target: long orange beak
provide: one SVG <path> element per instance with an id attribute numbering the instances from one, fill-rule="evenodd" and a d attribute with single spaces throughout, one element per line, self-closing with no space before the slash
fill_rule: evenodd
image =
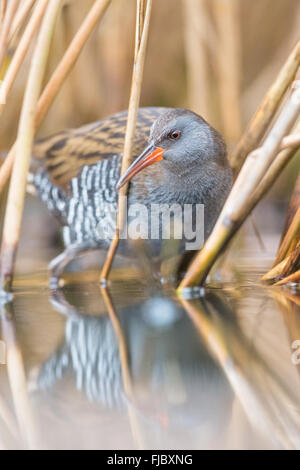
<path id="1" fill-rule="evenodd" d="M 122 176 L 116 186 L 118 191 L 122 186 L 128 182 L 138 173 L 145 168 L 151 165 L 156 162 L 163 160 L 163 154 L 165 151 L 164 149 L 150 145 L 144 151 L 129 167 L 126 171 Z"/>

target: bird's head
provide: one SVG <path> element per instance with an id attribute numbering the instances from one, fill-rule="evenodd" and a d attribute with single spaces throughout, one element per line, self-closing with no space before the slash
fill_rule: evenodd
<path id="1" fill-rule="evenodd" d="M 202 118 L 193 112 L 183 109 L 172 109 L 162 114 L 154 123 L 150 133 L 149 144 L 140 155 L 135 160 L 120 179 L 117 185 L 117 189 L 119 189 L 145 168 L 154 164 L 161 165 L 163 169 L 175 174 L 182 176 L 203 169 L 204 166 L 220 165 L 221 167 L 227 166 L 226 151 L 226 147 L 221 135 Z"/>

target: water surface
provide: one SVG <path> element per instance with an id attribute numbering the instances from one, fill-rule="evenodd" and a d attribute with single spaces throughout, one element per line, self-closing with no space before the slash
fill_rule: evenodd
<path id="1" fill-rule="evenodd" d="M 0 449 L 30 448 L 55 449 L 235 449 L 300 448 L 300 405 L 299 366 L 292 362 L 293 342 L 300 339 L 300 296 L 297 290 L 272 288 L 260 285 L 258 279 L 267 266 L 254 265 L 252 259 L 239 260 L 238 282 L 215 284 L 200 298 L 180 302 L 170 287 L 158 288 L 133 269 L 115 269 L 109 289 L 104 292 L 99 288 L 96 271 L 72 276 L 64 288 L 58 291 L 49 291 L 46 270 L 16 279 L 14 300 L 2 308 L 1 338 L 5 343 L 7 365 L 0 365 Z"/>

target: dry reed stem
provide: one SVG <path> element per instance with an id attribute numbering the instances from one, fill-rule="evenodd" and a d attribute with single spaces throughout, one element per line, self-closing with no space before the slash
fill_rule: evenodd
<path id="1" fill-rule="evenodd" d="M 0 74 L 1 72 L 8 44 L 9 35 L 13 20 L 18 6 L 18 1 L 20 0 L 11 0 L 8 3 L 5 14 L 4 19 L 3 25 L 0 31 Z"/>
<path id="2" fill-rule="evenodd" d="M 250 153 L 236 181 L 213 230 L 202 249 L 191 264 L 185 276 L 178 289 L 178 292 L 185 288 L 194 286 L 198 283 L 203 283 L 210 269 L 221 252 L 225 247 L 241 225 L 247 216 L 258 202 L 257 196 L 261 197 L 278 174 L 278 169 L 282 167 L 289 159 L 293 153 L 293 150 L 283 150 L 279 164 L 275 165 L 277 152 L 280 147 L 280 143 L 284 135 L 288 133 L 298 117 L 300 110 L 300 86 L 297 86 L 266 139 L 262 147 L 257 150 Z"/>
<path id="3" fill-rule="evenodd" d="M 54 72 L 44 90 L 39 100 L 36 111 L 35 120 L 35 125 L 36 129 L 39 127 L 67 77 L 71 71 L 89 37 L 98 21 L 102 18 L 111 0 L 97 0 L 86 17 L 60 62 Z M 2 192 L 10 176 L 15 156 L 15 144 L 11 149 L 0 169 L 0 193 Z"/>
<path id="4" fill-rule="evenodd" d="M 281 244 L 292 221 L 300 205 L 300 174 L 299 172 L 293 191 L 289 204 L 287 212 L 286 220 L 281 239 Z"/>
<path id="5" fill-rule="evenodd" d="M 277 255 L 272 268 L 262 277 L 262 281 L 268 281 L 280 276 L 283 277 L 286 272 L 286 267 L 289 262 L 290 264 L 290 257 L 294 255 L 293 251 L 300 237 L 300 175 L 299 173 L 295 186 L 288 208 L 286 221 Z"/>
<path id="6" fill-rule="evenodd" d="M 299 283 L 300 279 L 300 270 L 299 270 L 294 273 L 277 282 L 274 286 L 281 286 L 288 283 Z"/>
<path id="7" fill-rule="evenodd" d="M 4 223 L 2 244 L 1 251 L 1 287 L 5 290 L 11 290 L 15 262 L 17 249 L 20 233 L 22 216 L 26 191 L 27 179 L 27 175 L 29 167 L 32 146 L 35 130 L 35 114 L 46 67 L 55 25 L 58 13 L 61 6 L 61 0 L 50 0 L 39 34 L 31 63 L 20 119 L 16 147 L 16 156 L 9 191 Z"/>
<path id="8" fill-rule="evenodd" d="M 288 259 L 286 264 L 283 268 L 281 274 L 280 272 L 280 277 L 284 278 L 294 273 L 300 266 L 300 240 L 298 237 L 298 241 L 295 248 L 291 253 Z"/>
<path id="9" fill-rule="evenodd" d="M 279 147 L 279 151 L 286 149 L 296 148 L 295 149 L 296 151 L 299 147 L 300 149 L 300 134 L 298 133 L 296 134 L 291 134 L 287 136 L 284 137 L 281 142 Z M 256 149 L 257 151 L 258 149 L 259 151 L 260 147 Z"/>
<path id="10" fill-rule="evenodd" d="M 272 269 L 265 274 L 262 278 L 263 281 L 273 280 L 279 277 L 284 278 L 292 274 L 298 267 L 300 252 L 299 246 L 300 232 L 300 175 L 299 173 L 295 186 L 288 208 L 287 217 L 279 249 L 274 263 Z"/>
<path id="11" fill-rule="evenodd" d="M 279 259 L 279 253 L 282 249 L 283 243 L 287 243 L 286 235 L 290 227 L 294 220 L 295 224 L 295 217 L 298 210 L 300 206 L 300 172 L 296 181 L 292 195 L 289 204 L 285 224 L 281 238 L 280 245 L 276 258 Z M 290 245 L 289 252 L 294 248 L 297 241 L 296 234 L 294 240 L 291 241 Z M 274 267 L 277 263 L 277 259 L 276 259 L 273 265 Z M 299 233 L 298 236 L 299 239 Z"/>
<path id="12" fill-rule="evenodd" d="M 295 243 L 299 240 L 300 236 L 300 206 L 296 213 L 280 246 L 278 253 L 274 262 L 273 266 L 275 266 L 283 260 L 295 247 Z"/>
<path id="13" fill-rule="evenodd" d="M 289 162 L 297 153 L 298 149 L 291 147 L 293 148 L 288 148 L 281 151 L 277 156 L 264 177 L 258 187 L 255 191 L 253 195 L 252 200 L 253 207 L 258 203 L 275 181 L 285 167 Z M 300 132 L 300 122 L 298 122 L 295 128 L 296 133 Z"/>
<path id="14" fill-rule="evenodd" d="M 292 134 L 288 136 L 284 137 L 281 143 L 280 148 L 283 149 L 293 147 L 297 148 L 300 147 L 300 135 L 299 133 L 297 134 Z"/>
<path id="15" fill-rule="evenodd" d="M 136 37 L 139 41 L 135 49 L 135 58 L 132 79 L 127 122 L 125 137 L 123 157 L 122 161 L 121 176 L 129 166 L 131 159 L 134 135 L 136 127 L 136 123 L 141 91 L 147 43 L 149 32 L 152 4 L 152 0 L 147 1 L 143 24 L 143 28 L 141 28 L 140 23 L 142 16 L 138 13 L 142 11 L 141 0 L 137 0 L 137 10 Z M 113 260 L 117 250 L 121 231 L 123 227 L 127 209 L 124 196 L 126 196 L 128 188 L 128 183 L 120 189 L 119 198 L 116 233 L 108 251 L 107 255 L 100 277 L 102 282 L 106 282 L 112 265 Z"/>
<path id="16" fill-rule="evenodd" d="M 9 152 L 3 163 L 0 168 L 0 194 L 4 189 L 9 178 L 10 177 L 16 153 L 16 142 L 15 142 Z"/>
<path id="17" fill-rule="evenodd" d="M 23 0 L 23 3 L 19 8 L 15 15 L 9 35 L 9 40 L 8 38 L 9 43 L 22 25 L 34 4 L 36 0 Z"/>
<path id="18" fill-rule="evenodd" d="M 265 274 L 262 276 L 261 280 L 264 281 L 270 281 L 275 279 L 279 277 L 281 275 L 280 274 L 287 264 L 289 259 L 291 255 L 289 255 L 282 261 L 276 265 L 270 270 Z"/>
<path id="19" fill-rule="evenodd" d="M 136 19 L 135 40 L 135 47 L 134 60 L 138 59 L 137 58 L 138 53 L 142 36 L 143 32 L 145 16 L 145 11 L 147 0 L 139 0 L 141 1 L 137 1 L 137 11 L 136 15 L 137 15 Z"/>
<path id="20" fill-rule="evenodd" d="M 209 96 L 210 82 L 208 74 L 207 47 L 203 37 L 207 29 L 208 15 L 206 0 L 186 0 L 183 4 L 184 21 L 185 53 L 187 68 L 187 97 L 188 107 L 201 115 L 210 122 L 211 116 L 209 102 Z"/>
<path id="21" fill-rule="evenodd" d="M 44 118 L 62 85 L 75 64 L 82 50 L 96 25 L 102 18 L 107 8 L 112 0 L 96 0 L 73 39 L 71 43 L 44 90 L 37 107 L 36 125 L 39 126 L 41 122 Z"/>
<path id="22" fill-rule="evenodd" d="M 41 22 L 47 6 L 49 0 L 40 0 L 37 5 L 30 19 L 10 64 L 0 88 L 0 95 L 5 97 L 5 102 L 1 103 L 0 101 L 0 116 L 7 102 L 9 94 L 14 83 L 18 73 L 22 65 L 30 45 L 35 34 Z"/>
<path id="23" fill-rule="evenodd" d="M 229 144 L 236 143 L 241 135 L 242 127 L 242 122 L 240 105 L 241 83 L 241 52 L 240 45 L 241 41 L 240 34 L 240 29 L 239 0 L 223 1 L 225 0 L 214 0 L 213 5 L 215 18 L 219 39 L 218 53 L 216 55 L 218 90 L 220 98 L 220 109 L 222 120 L 222 126 L 225 137 Z"/>
<path id="24" fill-rule="evenodd" d="M 241 167 L 246 157 L 253 149 L 257 147 L 260 141 L 264 135 L 274 116 L 285 93 L 295 78 L 298 69 L 300 64 L 300 41 L 298 41 L 273 83 L 269 89 L 246 130 L 233 153 L 230 160 L 235 172 L 237 173 Z"/>
<path id="25" fill-rule="evenodd" d="M 7 6 L 7 0 L 1 0 L 0 11 L 0 23 L 1 21 L 0 30 L 2 27 L 3 23 L 6 12 Z"/>
<path id="26" fill-rule="evenodd" d="M 293 268 L 295 265 L 295 260 L 297 260 L 299 255 L 299 247 L 297 243 L 299 244 L 299 238 L 295 241 L 293 249 L 289 250 L 289 254 L 280 262 L 273 267 L 260 279 L 263 281 L 269 281 L 274 280 L 285 277 L 291 274 L 293 270 L 297 270 Z"/>

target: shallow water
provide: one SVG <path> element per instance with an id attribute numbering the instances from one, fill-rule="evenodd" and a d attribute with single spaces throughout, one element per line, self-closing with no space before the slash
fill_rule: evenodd
<path id="1" fill-rule="evenodd" d="M 264 287 L 258 283 L 259 276 L 267 268 L 246 260 L 239 260 L 238 281 L 206 290 L 204 297 L 180 302 L 169 287 L 159 289 L 133 270 L 116 269 L 108 292 L 101 291 L 97 283 L 97 274 L 93 272 L 77 275 L 60 291 L 49 291 L 46 271 L 20 277 L 16 280 L 14 301 L 2 309 L 1 339 L 5 342 L 7 365 L 0 365 L 0 448 L 87 449 L 197 449 L 300 448 L 300 393 L 299 379 L 300 365 L 292 364 L 293 342 L 300 339 L 300 292 Z"/>

